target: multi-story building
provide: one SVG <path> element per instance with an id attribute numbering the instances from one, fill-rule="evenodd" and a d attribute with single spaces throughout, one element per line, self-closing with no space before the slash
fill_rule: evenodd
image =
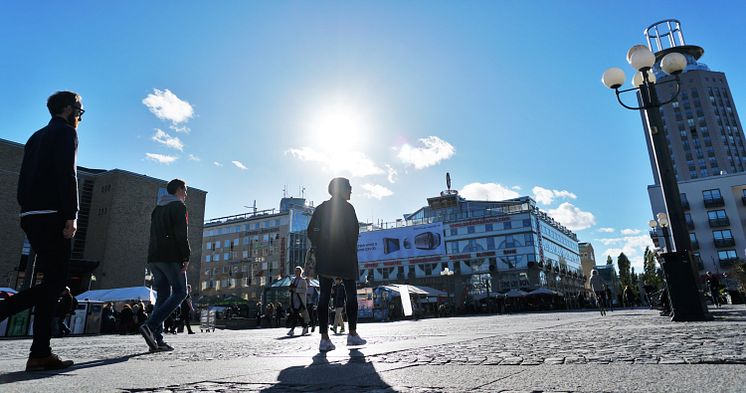
<path id="1" fill-rule="evenodd" d="M 663 127 L 674 170 L 681 192 L 695 255 L 702 270 L 720 270 L 738 258 L 744 258 L 743 230 L 742 191 L 745 182 L 746 152 L 744 133 L 725 73 L 710 70 L 708 66 L 699 61 L 705 51 L 702 47 L 686 44 L 680 23 L 675 20 L 665 20 L 649 27 L 646 31 L 649 48 L 655 52 L 656 60 L 653 70 L 658 81 L 657 92 L 660 100 L 667 100 L 679 91 L 677 98 L 661 108 Z M 666 211 L 662 199 L 657 166 L 654 156 L 647 124 L 643 115 L 643 122 L 655 184 L 648 187 L 653 215 Z M 660 61 L 664 55 L 673 52 L 680 53 L 687 58 L 687 66 L 679 76 L 679 86 L 675 83 L 664 83 L 672 80 L 675 76 L 667 75 L 661 70 Z M 659 229 L 658 238 L 664 238 Z"/>
<path id="2" fill-rule="evenodd" d="M 200 290 L 204 296 L 233 296 L 247 300 L 259 301 L 262 297 L 263 291 L 275 280 L 291 273 L 294 266 L 304 264 L 309 242 L 307 238 L 306 231 L 313 209 L 301 198 L 282 198 L 279 211 L 271 209 L 207 220 L 204 225 L 202 249 L 204 254 L 200 276 Z"/>
<path id="3" fill-rule="evenodd" d="M 596 266 L 596 262 L 594 249 L 591 243 L 585 242 L 580 242 L 579 245 L 579 250 L 581 261 L 581 266 L 583 274 L 586 278 L 591 276 L 591 272 Z M 586 279 L 584 284 L 586 289 L 590 289 L 589 281 Z"/>
<path id="4" fill-rule="evenodd" d="M 620 304 L 619 297 L 621 293 L 621 284 L 617 273 L 613 264 L 605 264 L 603 265 L 597 265 L 595 268 L 607 287 L 611 293 L 611 298 L 612 304 Z"/>
<path id="5" fill-rule="evenodd" d="M 111 288 L 144 285 L 148 276 L 146 268 L 150 226 L 150 214 L 156 205 L 158 197 L 166 192 L 166 181 L 119 169 L 107 170 L 78 167 L 80 209 L 78 217 L 78 230 L 73 243 L 70 284 L 72 291 L 78 293 L 88 288 Z M 23 145 L 0 139 L 0 175 L 6 186 L 0 189 L 0 201 L 3 207 L 0 214 L 0 224 L 5 229 L 0 240 L 0 277 L 6 277 L 3 283 L 14 288 L 21 285 L 30 269 L 27 262 L 31 250 L 19 225 L 19 209 L 16 199 L 17 181 L 23 155 Z M 187 179 L 189 194 L 186 203 L 190 218 L 189 239 L 193 249 L 187 279 L 196 282 L 199 276 L 201 253 L 201 240 L 206 192 L 190 186 Z"/>
<path id="6" fill-rule="evenodd" d="M 746 246 L 746 173 L 732 174 L 682 181 L 679 184 L 687 224 L 692 245 L 692 251 L 702 273 L 708 271 L 720 273 L 731 269 L 738 260 L 744 257 Z M 648 189 L 653 212 L 665 212 L 665 206 L 659 186 L 651 185 Z M 660 244 L 663 248 L 665 240 Z"/>
<path id="7" fill-rule="evenodd" d="M 535 201 L 528 196 L 502 201 L 481 201 L 467 200 L 459 196 L 456 191 L 448 190 L 433 198 L 428 198 L 428 205 L 411 214 L 405 215 L 402 225 L 411 226 L 436 223 L 442 224 L 442 234 L 430 235 L 433 239 L 442 236 L 444 247 L 443 254 L 409 258 L 370 260 L 361 257 L 359 283 L 406 283 L 443 289 L 455 295 L 457 303 L 476 294 L 503 292 L 513 289 L 532 290 L 545 287 L 570 295 L 576 294 L 583 289 L 584 278 L 581 268 L 577 236 L 536 207 Z M 411 239 L 397 242 L 383 235 L 384 246 L 416 247 Z M 366 234 L 361 234 L 360 249 L 376 242 L 365 242 Z"/>

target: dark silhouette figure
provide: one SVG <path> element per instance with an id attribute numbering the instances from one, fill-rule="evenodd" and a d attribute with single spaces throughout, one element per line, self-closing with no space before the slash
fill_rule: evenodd
<path id="1" fill-rule="evenodd" d="M 35 307 L 32 344 L 26 371 L 40 371 L 67 368 L 74 363 L 69 360 L 64 361 L 51 351 L 50 342 L 52 330 L 52 319 L 57 299 L 64 288 L 68 278 L 72 239 L 77 231 L 78 195 L 76 161 L 78 143 L 77 128 L 84 112 L 81 97 L 73 91 L 59 91 L 48 98 L 47 107 L 52 117 L 48 125 L 33 134 L 26 144 L 18 184 L 17 196 L 21 209 L 21 226 L 36 256 L 36 265 L 44 274 L 42 283 L 22 291 L 9 299 L 0 303 L 0 321 L 23 310 Z"/>

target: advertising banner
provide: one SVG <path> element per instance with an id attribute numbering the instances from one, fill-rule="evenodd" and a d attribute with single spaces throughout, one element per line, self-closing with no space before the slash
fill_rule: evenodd
<path id="1" fill-rule="evenodd" d="M 358 241 L 358 259 L 359 263 L 395 259 L 402 259 L 445 254 L 442 223 L 427 224 L 372 231 L 360 233 Z"/>

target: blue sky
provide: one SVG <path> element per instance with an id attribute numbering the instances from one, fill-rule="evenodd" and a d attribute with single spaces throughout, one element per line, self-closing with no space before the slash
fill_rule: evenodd
<path id="1" fill-rule="evenodd" d="M 258 208 L 277 208 L 285 186 L 294 197 L 305 187 L 305 196 L 317 204 L 328 198 L 325 185 L 335 174 L 352 178 L 354 203 L 361 221 L 393 220 L 416 210 L 445 187 L 445 172 L 451 172 L 454 187 L 467 197 L 496 199 L 521 195 L 536 196 L 542 207 L 595 246 L 598 260 L 624 249 L 637 264 L 647 243 L 646 224 L 651 217 L 646 188 L 652 180 L 639 114 L 622 109 L 599 79 L 607 67 L 619 66 L 632 73 L 624 58 L 629 47 L 643 41 L 642 29 L 659 19 L 680 18 L 687 42 L 705 47 L 704 64 L 726 73 L 738 110 L 746 103 L 746 57 L 738 43 L 745 35 L 746 2 L 657 1 L 653 10 L 645 1 L 611 2 L 569 1 L 409 2 L 256 2 L 138 1 L 122 4 L 88 1 L 66 2 L 4 1 L 0 15 L 0 72 L 4 94 L 0 95 L 0 137 L 22 143 L 47 121 L 44 99 L 55 90 L 72 89 L 82 94 L 87 112 L 80 128 L 79 165 L 98 168 L 120 168 L 164 179 L 184 177 L 191 186 L 208 191 L 206 218 L 240 213 L 256 199 Z"/>

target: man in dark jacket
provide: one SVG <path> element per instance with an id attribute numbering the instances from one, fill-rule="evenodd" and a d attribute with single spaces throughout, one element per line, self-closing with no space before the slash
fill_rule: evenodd
<path id="1" fill-rule="evenodd" d="M 71 333 L 71 329 L 66 325 L 65 320 L 68 314 L 72 314 L 77 306 L 75 299 L 71 294 L 69 287 L 65 287 L 58 301 L 53 322 L 53 331 L 55 337 L 63 337 Z"/>
<path id="2" fill-rule="evenodd" d="M 319 329 L 321 334 L 320 351 L 327 351 L 336 349 L 328 335 L 328 309 L 333 281 L 336 276 L 342 278 L 346 293 L 346 312 L 348 320 L 349 332 L 347 339 L 347 346 L 363 345 L 367 342 L 357 334 L 356 327 L 358 307 L 356 289 L 356 281 L 358 274 L 357 243 L 359 232 L 359 225 L 354 208 L 349 202 L 352 188 L 347 178 L 333 178 L 328 186 L 328 190 L 332 198 L 324 202 L 316 208 L 308 226 L 308 236 L 315 250 L 316 260 L 316 269 L 319 279 L 320 294 L 318 308 L 323 311 L 319 314 Z"/>
<path id="3" fill-rule="evenodd" d="M 0 321 L 23 310 L 35 307 L 32 345 L 26 371 L 39 371 L 61 369 L 72 365 L 73 361 L 64 361 L 51 352 L 50 343 L 53 313 L 59 296 L 67 283 L 72 240 L 77 229 L 78 199 L 76 160 L 78 142 L 77 128 L 84 112 L 81 97 L 73 91 L 59 91 L 48 98 L 47 106 L 52 118 L 47 126 L 34 133 L 26 143 L 19 177 L 17 197 L 21 208 L 21 226 L 36 256 L 36 265 L 44 274 L 42 283 L 22 291 L 9 299 L 0 303 Z"/>
<path id="4" fill-rule="evenodd" d="M 185 201 L 187 194 L 187 188 L 185 182 L 179 179 L 174 179 L 167 184 L 167 194 L 162 195 L 151 215 L 151 226 L 148 258 L 149 268 L 154 278 L 154 288 L 157 292 L 157 298 L 153 312 L 145 323 L 140 326 L 140 332 L 146 341 L 151 351 L 172 351 L 172 347 L 163 341 L 163 323 L 174 310 L 178 307 L 188 294 L 186 273 L 190 257 L 190 249 L 187 233 L 188 216 Z"/>

